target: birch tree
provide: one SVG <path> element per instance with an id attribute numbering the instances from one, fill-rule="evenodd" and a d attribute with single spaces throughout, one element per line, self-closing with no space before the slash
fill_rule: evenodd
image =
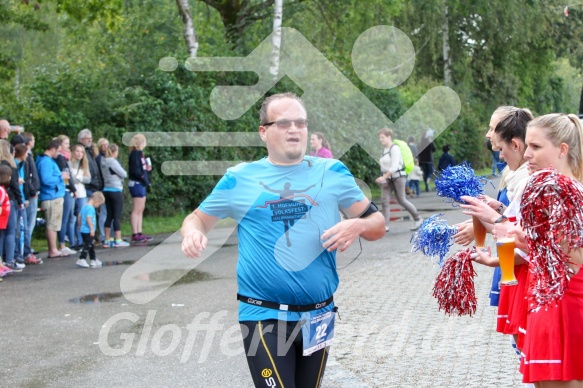
<path id="1" fill-rule="evenodd" d="M 279 71 L 279 65 L 280 55 L 282 26 L 283 6 L 283 0 L 275 0 L 274 7 L 273 35 L 272 38 L 272 54 L 270 70 L 273 79 L 277 78 Z"/>
<path id="2" fill-rule="evenodd" d="M 183 25 L 183 34 L 187 50 L 191 58 L 196 58 L 197 52 L 199 46 L 198 39 L 194 25 L 189 4 L 189 0 L 176 0 L 176 2 Z"/>
<path id="3" fill-rule="evenodd" d="M 449 22 L 448 7 L 446 3 L 444 11 L 444 18 L 442 31 L 443 47 L 443 68 L 444 84 L 447 86 L 451 86 L 452 82 L 452 78 L 451 59 L 450 55 L 449 32 Z"/>

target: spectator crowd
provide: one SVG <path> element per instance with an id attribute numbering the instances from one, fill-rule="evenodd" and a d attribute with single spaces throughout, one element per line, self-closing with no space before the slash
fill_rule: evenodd
<path id="1" fill-rule="evenodd" d="M 123 248 L 131 245 L 121 236 L 121 225 L 124 200 L 123 193 L 126 179 L 133 205 L 130 220 L 132 230 L 131 243 L 149 242 L 153 238 L 142 233 L 142 222 L 146 199 L 146 189 L 150 184 L 149 176 L 151 169 L 150 159 L 145 157 L 143 151 L 146 146 L 146 137 L 138 133 L 131 139 L 127 171 L 118 160 L 119 147 L 103 137 L 94 144 L 91 131 L 87 128 L 80 131 L 73 146 L 69 136 L 61 135 L 49 141 L 40 155 L 34 156 L 35 138 L 33 134 L 11 126 L 7 120 L 0 120 L 0 279 L 11 273 L 23 271 L 27 265 L 43 264 L 43 261 L 33 249 L 31 243 L 34 230 L 37 225 L 37 211 L 43 211 L 48 259 L 80 254 L 76 264 L 83 268 L 97 268 L 102 264 L 95 256 L 94 247 L 101 244 L 103 248 Z M 90 263 L 86 262 L 89 255 Z"/>

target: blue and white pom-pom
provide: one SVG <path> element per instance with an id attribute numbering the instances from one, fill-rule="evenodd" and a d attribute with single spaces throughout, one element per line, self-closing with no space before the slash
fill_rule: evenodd
<path id="1" fill-rule="evenodd" d="M 411 239 L 412 247 L 412 252 L 416 252 L 420 250 L 424 255 L 433 258 L 439 256 L 438 265 L 442 267 L 445 258 L 454 242 L 453 236 L 457 233 L 457 228 L 453 226 L 449 226 L 446 221 L 438 218 L 444 214 L 436 214 L 423 221 L 418 230 L 413 235 Z"/>
<path id="2" fill-rule="evenodd" d="M 486 177 L 476 176 L 474 171 L 466 161 L 455 166 L 449 166 L 438 175 L 435 180 L 436 190 L 438 196 L 448 198 L 450 202 L 465 203 L 461 200 L 461 196 L 468 196 L 477 197 L 484 194 L 484 187 L 487 181 Z"/>

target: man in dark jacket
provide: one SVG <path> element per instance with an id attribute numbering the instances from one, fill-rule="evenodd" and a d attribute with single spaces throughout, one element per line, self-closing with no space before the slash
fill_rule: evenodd
<path id="1" fill-rule="evenodd" d="M 89 170 L 91 175 L 91 182 L 85 185 L 87 192 L 88 199 L 95 191 L 101 191 L 103 188 L 103 182 L 101 174 L 93 153 L 92 140 L 92 132 L 88 129 L 84 129 L 79 132 L 78 136 L 78 140 L 85 148 L 88 161 Z"/>
<path id="2" fill-rule="evenodd" d="M 420 150 L 418 156 L 419 164 L 423 171 L 423 178 L 425 185 L 425 191 L 428 192 L 429 190 L 428 180 L 430 180 L 433 174 L 434 170 L 434 163 L 433 154 L 436 150 L 435 146 L 433 142 L 433 129 L 429 129 L 423 133 L 421 141 L 418 148 Z"/>
<path id="3" fill-rule="evenodd" d="M 87 197 L 90 198 L 94 191 L 103 191 L 103 180 L 100 167 L 96 162 L 93 151 L 92 132 L 88 129 L 82 129 L 78 135 L 78 142 L 84 146 L 86 151 L 86 156 L 88 161 L 88 165 L 91 177 L 91 182 L 85 185 L 87 193 Z M 98 236 L 104 234 L 101 230 L 99 235 L 96 232 L 96 245 L 101 243 Z M 107 215 L 99 213 L 98 218 L 104 217 Z"/>
<path id="4" fill-rule="evenodd" d="M 444 170 L 449 166 L 453 166 L 456 164 L 455 159 L 450 153 L 449 155 L 450 145 L 447 144 L 442 147 L 442 152 L 443 152 L 439 160 L 438 165 L 438 171 L 440 172 Z"/>

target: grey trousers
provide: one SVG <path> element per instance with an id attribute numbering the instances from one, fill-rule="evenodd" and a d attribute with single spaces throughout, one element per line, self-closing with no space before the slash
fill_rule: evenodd
<path id="1" fill-rule="evenodd" d="M 391 191 L 394 190 L 398 203 L 407 210 L 416 221 L 420 219 L 420 217 L 417 210 L 413 204 L 407 200 L 406 191 L 406 177 L 403 176 L 395 179 L 388 179 L 386 184 L 381 185 L 381 195 L 382 213 L 385 218 L 385 223 L 388 227 L 390 218 L 390 207 Z"/>

